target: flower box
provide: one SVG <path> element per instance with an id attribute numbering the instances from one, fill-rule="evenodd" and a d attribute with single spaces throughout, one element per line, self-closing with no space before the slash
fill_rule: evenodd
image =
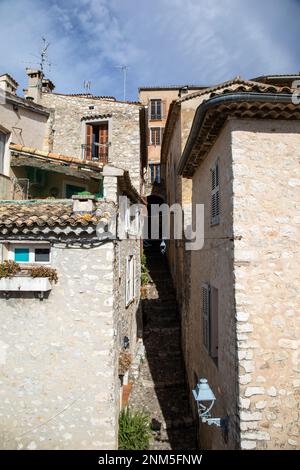
<path id="1" fill-rule="evenodd" d="M 14 276 L 10 278 L 0 278 L 0 291 L 4 291 L 6 292 L 10 291 L 17 292 L 46 292 L 51 290 L 52 286 L 48 278 L 44 277 L 37 277 L 35 278 L 27 276 Z"/>

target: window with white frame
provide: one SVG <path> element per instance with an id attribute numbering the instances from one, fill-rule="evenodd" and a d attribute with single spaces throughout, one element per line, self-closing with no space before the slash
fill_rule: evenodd
<path id="1" fill-rule="evenodd" d="M 160 99 L 151 99 L 150 102 L 150 119 L 153 120 L 161 120 L 162 118 L 162 100 Z"/>
<path id="2" fill-rule="evenodd" d="M 150 145 L 156 145 L 154 146 L 161 145 L 163 136 L 164 128 L 162 127 L 151 127 L 150 130 Z"/>
<path id="3" fill-rule="evenodd" d="M 208 284 L 203 284 L 202 289 L 202 321 L 203 339 L 203 343 L 209 354 L 217 363 L 218 357 L 218 289 Z"/>
<path id="4" fill-rule="evenodd" d="M 131 255 L 126 258 L 126 283 L 125 290 L 126 306 L 127 306 L 134 300 L 135 292 L 134 285 L 135 287 L 135 259 L 133 255 Z"/>
<path id="5" fill-rule="evenodd" d="M 20 264 L 50 264 L 51 260 L 51 253 L 50 244 L 10 244 L 8 254 L 9 252 L 9 259 L 16 262 Z"/>
<path id="6" fill-rule="evenodd" d="M 219 224 L 220 220 L 220 198 L 219 175 L 219 163 L 217 162 L 211 169 L 211 225 L 214 225 Z"/>

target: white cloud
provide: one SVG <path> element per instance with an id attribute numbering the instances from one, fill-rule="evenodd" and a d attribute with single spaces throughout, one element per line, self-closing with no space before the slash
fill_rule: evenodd
<path id="1" fill-rule="evenodd" d="M 51 77 L 57 86 L 57 91 L 82 92 L 84 80 L 92 80 L 92 92 L 122 96 L 122 74 L 114 65 L 126 64 L 130 66 L 128 78 L 130 98 L 136 98 L 137 86 L 145 84 L 162 84 L 191 83 L 212 84 L 239 75 L 248 78 L 266 73 L 296 72 L 299 68 L 299 36 L 298 19 L 300 15 L 300 5 L 296 0 L 251 0 L 150 0 L 47 0 L 15 0 L 12 8 L 11 0 L 0 0 L 1 27 L 0 32 L 0 72 L 9 72 L 25 85 L 24 69 L 27 61 L 36 62 L 30 54 L 37 55 L 41 44 L 41 38 L 44 34 L 51 43 L 49 55 L 55 65 L 51 72 Z"/>

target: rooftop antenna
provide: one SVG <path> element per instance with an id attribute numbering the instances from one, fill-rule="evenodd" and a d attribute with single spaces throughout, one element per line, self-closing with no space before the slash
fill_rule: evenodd
<path id="1" fill-rule="evenodd" d="M 45 37 L 42 37 L 43 44 L 42 47 L 40 54 L 40 69 L 42 73 L 42 77 L 44 74 L 44 68 L 46 62 L 48 66 L 50 65 L 47 59 L 47 51 L 50 45 L 50 43 L 47 43 Z"/>
<path id="2" fill-rule="evenodd" d="M 114 67 L 122 70 L 123 72 L 123 100 L 125 103 L 126 99 L 126 85 L 127 75 L 127 71 L 129 67 L 126 65 L 118 65 Z"/>
<path id="3" fill-rule="evenodd" d="M 90 94 L 91 86 L 91 81 L 88 81 L 84 80 L 83 87 L 84 85 L 84 89 L 86 93 L 86 94 Z"/>

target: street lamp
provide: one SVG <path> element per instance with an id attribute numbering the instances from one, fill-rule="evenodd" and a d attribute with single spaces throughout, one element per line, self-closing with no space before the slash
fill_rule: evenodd
<path id="1" fill-rule="evenodd" d="M 194 397 L 197 404 L 198 413 L 199 417 L 203 423 L 210 425 L 215 425 L 222 428 L 227 434 L 228 424 L 228 417 L 224 418 L 212 418 L 210 413 L 215 403 L 216 398 L 208 383 L 207 379 L 201 378 L 196 386 L 192 391 Z"/>

